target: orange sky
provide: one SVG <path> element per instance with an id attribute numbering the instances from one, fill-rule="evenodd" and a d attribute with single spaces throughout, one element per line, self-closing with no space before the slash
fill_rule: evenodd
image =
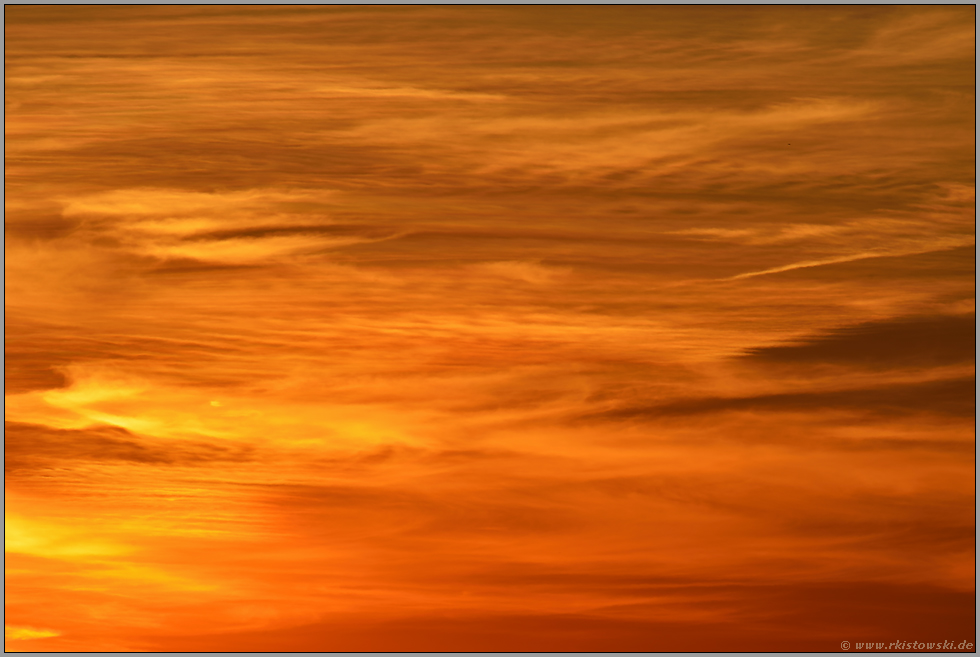
<path id="1" fill-rule="evenodd" d="M 974 282 L 974 6 L 481 6 L 132 6 L 6 6 L 6 646 L 10 651 L 479 651 L 838 650 L 842 641 L 975 641 Z"/>

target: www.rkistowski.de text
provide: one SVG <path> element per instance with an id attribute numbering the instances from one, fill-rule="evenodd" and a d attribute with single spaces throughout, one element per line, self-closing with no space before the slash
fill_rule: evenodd
<path id="1" fill-rule="evenodd" d="M 971 650 L 975 647 L 972 642 L 965 640 L 960 642 L 948 641 L 936 642 L 906 641 L 895 641 L 890 643 L 882 642 L 855 642 L 852 647 L 856 650 Z M 850 650 L 852 646 L 851 642 L 842 640 L 841 645 L 842 650 Z"/>

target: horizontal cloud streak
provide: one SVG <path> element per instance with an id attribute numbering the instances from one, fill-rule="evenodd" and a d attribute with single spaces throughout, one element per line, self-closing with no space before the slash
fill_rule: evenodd
<path id="1" fill-rule="evenodd" d="M 838 328 L 821 335 L 813 336 L 796 344 L 780 345 L 751 349 L 745 357 L 762 363 L 844 363 L 852 365 L 876 365 L 880 367 L 913 366 L 934 366 L 958 363 L 969 363 L 975 359 L 976 314 L 963 315 L 911 316 L 869 322 L 853 326 Z"/>
<path id="2" fill-rule="evenodd" d="M 975 413 L 974 393 L 975 379 L 969 378 L 896 385 L 870 389 L 853 389 L 762 395 L 747 397 L 719 397 L 685 400 L 659 406 L 619 409 L 598 415 L 603 419 L 622 419 L 697 414 L 728 411 L 757 411 L 794 412 L 842 410 L 886 415 L 890 417 L 923 412 L 929 412 L 971 418 Z"/>

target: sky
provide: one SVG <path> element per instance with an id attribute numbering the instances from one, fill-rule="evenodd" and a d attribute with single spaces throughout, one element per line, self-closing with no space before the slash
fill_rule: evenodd
<path id="1" fill-rule="evenodd" d="M 842 641 L 975 641 L 975 6 L 59 6 L 5 6 L 6 99 L 5 258 L 5 638 L 8 651 L 839 651 Z"/>

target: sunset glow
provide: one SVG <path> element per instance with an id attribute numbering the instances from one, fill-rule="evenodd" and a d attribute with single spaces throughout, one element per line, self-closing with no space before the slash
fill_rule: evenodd
<path id="1" fill-rule="evenodd" d="M 7 651 L 835 651 L 843 641 L 968 641 L 975 644 L 975 441 L 974 6 L 43 6 L 7 6 L 6 20 L 5 465 L 6 627 Z"/>

